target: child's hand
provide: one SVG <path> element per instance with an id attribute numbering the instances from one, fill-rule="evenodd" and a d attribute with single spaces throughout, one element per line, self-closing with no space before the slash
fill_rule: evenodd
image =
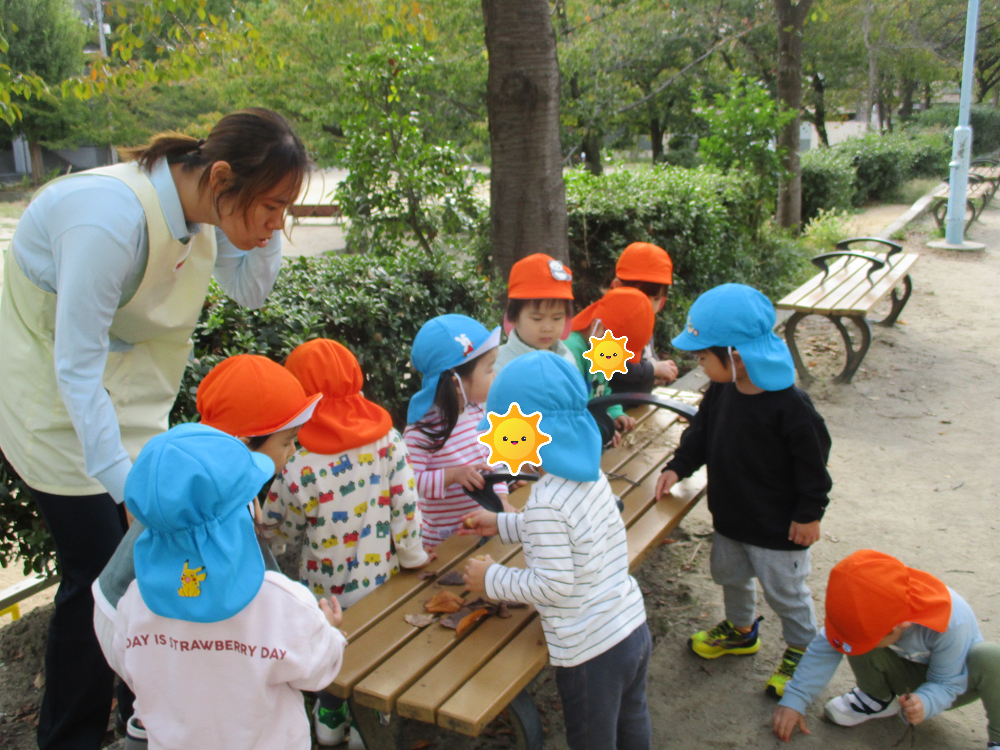
<path id="1" fill-rule="evenodd" d="M 436 552 L 431 549 L 425 548 L 425 550 L 427 557 L 425 561 L 419 565 L 411 567 L 402 566 L 409 570 L 418 570 L 425 567 L 438 558 Z"/>
<path id="2" fill-rule="evenodd" d="M 482 489 L 486 484 L 481 472 L 490 470 L 491 468 L 487 463 L 478 463 L 469 465 L 451 467 L 444 469 L 445 473 L 444 482 L 446 487 L 455 484 L 459 484 L 469 490 L 477 490 Z"/>
<path id="3" fill-rule="evenodd" d="M 470 592 L 485 592 L 485 578 L 487 569 L 496 562 L 487 554 L 484 559 L 480 560 L 473 558 L 469 560 L 462 578 Z"/>
<path id="4" fill-rule="evenodd" d="M 796 725 L 803 734 L 812 734 L 807 727 L 804 716 L 795 710 L 785 706 L 778 706 L 775 710 L 772 719 L 772 726 L 773 732 L 781 741 L 789 742 Z"/>
<path id="5" fill-rule="evenodd" d="M 903 716 L 908 723 L 915 726 L 921 723 L 925 717 L 925 710 L 924 705 L 920 697 L 915 694 L 911 693 L 899 697 L 899 699 L 902 710 Z"/>
<path id="6" fill-rule="evenodd" d="M 519 511 L 513 506 L 509 502 L 507 496 L 501 496 L 501 500 L 503 508 L 503 512 L 508 513 L 518 513 Z"/>
<path id="7" fill-rule="evenodd" d="M 621 415 L 616 417 L 614 421 L 617 430 L 622 433 L 629 432 L 635 429 L 637 423 L 636 419 L 627 415 Z"/>
<path id="8" fill-rule="evenodd" d="M 666 384 L 673 382 L 678 377 L 678 368 L 674 361 L 670 360 L 658 361 L 654 363 L 654 376 L 656 381 Z"/>
<path id="9" fill-rule="evenodd" d="M 619 446 L 621 442 L 622 436 L 621 432 L 616 430 L 613 436 L 612 441 L 612 446 L 615 447 Z"/>
<path id="10" fill-rule="evenodd" d="M 657 481 L 655 492 L 656 499 L 660 499 L 671 491 L 672 487 L 679 481 L 678 475 L 672 470 L 668 470 L 661 473 Z"/>
<path id="11" fill-rule="evenodd" d="M 802 523 L 792 522 L 789 532 L 789 541 L 802 546 L 810 546 L 820 539 L 820 520 L 808 523 Z"/>
<path id="12" fill-rule="evenodd" d="M 463 516 L 462 521 L 462 525 L 457 532 L 460 535 L 494 536 L 498 533 L 497 518 L 497 514 L 487 510 L 482 509 Z"/>
<path id="13" fill-rule="evenodd" d="M 319 599 L 319 606 L 331 626 L 337 628 L 341 625 L 343 617 L 342 609 L 337 598 L 332 596 L 328 599 Z"/>

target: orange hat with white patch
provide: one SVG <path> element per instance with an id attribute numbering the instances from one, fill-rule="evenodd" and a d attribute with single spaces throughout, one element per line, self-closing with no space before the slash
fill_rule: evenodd
<path id="1" fill-rule="evenodd" d="M 323 394 L 308 396 L 299 381 L 282 366 L 261 355 L 242 354 L 227 358 L 214 367 L 202 381 L 197 390 L 197 407 L 202 423 L 237 437 L 263 436 L 302 425 L 310 419 Z"/>
<path id="2" fill-rule="evenodd" d="M 831 571 L 827 587 L 825 629 L 826 638 L 835 649 L 850 656 L 858 656 L 870 651 L 899 625 L 907 622 L 921 625 L 937 632 L 943 632 L 947 629 L 952 609 L 951 594 L 944 583 L 929 573 L 905 566 L 901 561 L 889 555 L 873 550 L 859 550 L 838 563 Z"/>
<path id="3" fill-rule="evenodd" d="M 661 247 L 645 242 L 636 242 L 627 246 L 620 256 L 616 264 L 616 277 L 621 280 L 632 281 L 642 281 L 669 285 L 673 284 L 672 273 L 672 261 L 668 253 Z"/>
<path id="4" fill-rule="evenodd" d="M 649 297 L 637 289 L 629 287 L 619 287 L 609 291 L 600 299 L 580 312 L 573 318 L 572 327 L 574 331 L 583 331 L 595 320 L 600 320 L 604 327 L 618 337 L 627 336 L 627 348 L 634 353 L 629 362 L 638 362 L 641 358 L 642 352 L 652 335 L 656 318 Z"/>
<path id="5" fill-rule="evenodd" d="M 509 277 L 507 295 L 509 299 L 560 299 L 573 300 L 572 283 L 572 274 L 568 266 L 546 254 L 536 253 L 519 260 L 512 266 Z"/>

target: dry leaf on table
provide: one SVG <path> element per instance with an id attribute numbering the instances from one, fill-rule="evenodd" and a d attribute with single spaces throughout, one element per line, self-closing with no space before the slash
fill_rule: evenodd
<path id="1" fill-rule="evenodd" d="M 447 590 L 442 590 L 429 599 L 424 605 L 426 611 L 432 613 L 454 613 L 461 609 L 463 605 L 463 598 Z"/>
<path id="2" fill-rule="evenodd" d="M 476 623 L 490 615 L 490 611 L 484 607 L 473 611 L 461 620 L 458 624 L 456 630 L 456 637 L 460 637 L 473 627 Z"/>
<path id="3" fill-rule="evenodd" d="M 463 574 L 456 570 L 452 570 L 438 578 L 436 582 L 437 584 L 447 586 L 460 586 L 464 584 Z"/>
<path id="4" fill-rule="evenodd" d="M 431 578 L 436 577 L 438 574 L 436 570 L 421 570 L 418 574 L 418 578 L 421 580 L 425 580 Z"/>
<path id="5" fill-rule="evenodd" d="M 415 627 L 422 628 L 431 624 L 437 620 L 435 616 L 428 614 L 418 614 L 416 615 L 408 614 L 403 616 L 406 622 Z"/>

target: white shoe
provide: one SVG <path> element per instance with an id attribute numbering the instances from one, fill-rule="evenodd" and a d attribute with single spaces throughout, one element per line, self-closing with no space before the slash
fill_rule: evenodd
<path id="1" fill-rule="evenodd" d="M 344 740 L 348 721 L 343 721 L 339 726 L 332 728 L 325 723 L 319 720 L 319 711 L 320 707 L 318 699 L 313 708 L 313 723 L 315 728 L 317 743 L 322 746 L 331 746 L 341 744 Z"/>
<path id="2" fill-rule="evenodd" d="M 856 687 L 846 694 L 832 698 L 825 706 L 824 713 L 829 720 L 841 726 L 855 726 L 871 719 L 887 718 L 899 714 L 900 706 L 894 695 L 887 703 L 871 697 Z"/>

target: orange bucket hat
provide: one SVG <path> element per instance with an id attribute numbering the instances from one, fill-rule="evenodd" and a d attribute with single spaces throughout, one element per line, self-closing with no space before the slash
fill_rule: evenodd
<path id="1" fill-rule="evenodd" d="M 672 271 L 673 265 L 669 254 L 661 247 L 645 242 L 636 242 L 627 246 L 620 256 L 616 264 L 616 277 L 621 280 L 632 281 L 643 281 L 669 285 L 673 284 Z"/>
<path id="2" fill-rule="evenodd" d="M 259 355 L 243 354 L 227 358 L 214 367 L 202 381 L 197 390 L 196 404 L 202 423 L 234 436 L 243 437 L 263 436 L 304 424 L 310 419 L 322 394 L 307 397 L 302 385 L 282 367 L 268 358 Z"/>
<path id="3" fill-rule="evenodd" d="M 311 340 L 295 348 L 285 362 L 285 369 L 296 377 L 308 393 L 322 393 L 324 397 L 311 421 L 300 430 L 298 440 L 303 447 L 312 452 L 324 454 L 333 454 L 368 444 L 387 435 L 392 426 L 391 416 L 384 408 L 366 399 L 361 392 L 364 381 L 361 369 L 354 355 L 343 345 L 335 341 L 320 338 Z"/>
<path id="4" fill-rule="evenodd" d="M 512 266 L 509 277 L 507 295 L 509 299 L 560 299 L 573 300 L 572 283 L 572 274 L 568 266 L 546 254 L 536 253 L 519 260 Z"/>
<path id="5" fill-rule="evenodd" d="M 908 567 L 892 556 L 872 550 L 860 550 L 841 561 L 831 571 L 827 588 L 825 630 L 827 639 L 835 649 L 850 656 L 861 655 L 870 651 L 897 626 L 905 622 L 919 624 L 937 632 L 945 632 L 950 619 L 952 606 L 951 595 L 944 583 L 929 573 Z"/>
<path id="6" fill-rule="evenodd" d="M 638 362 L 641 358 L 642 352 L 652 335 L 656 318 L 649 297 L 637 289 L 629 287 L 619 287 L 609 291 L 600 299 L 580 312 L 572 320 L 572 330 L 579 331 L 587 328 L 595 319 L 599 319 L 606 328 L 619 338 L 624 335 L 628 338 L 627 347 L 634 354 L 629 361 Z"/>

